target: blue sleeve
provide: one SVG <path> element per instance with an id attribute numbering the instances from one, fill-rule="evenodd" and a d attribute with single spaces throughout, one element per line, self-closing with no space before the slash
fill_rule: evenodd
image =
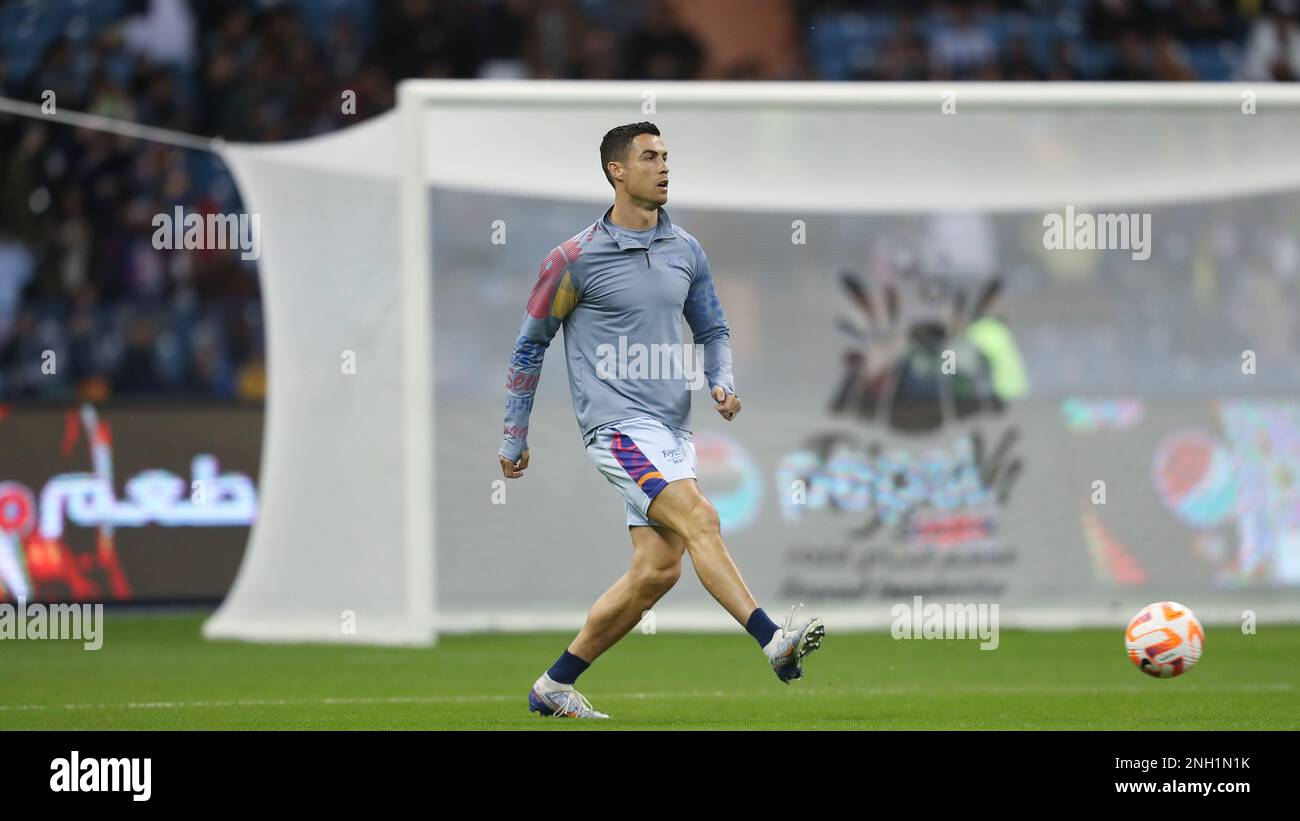
<path id="1" fill-rule="evenodd" d="M 690 243 L 695 252 L 696 261 L 693 279 L 688 293 L 683 312 L 694 334 L 694 343 L 703 347 L 704 368 L 710 390 L 715 386 L 721 385 L 728 394 L 735 394 L 729 327 L 715 288 L 708 261 L 701 245 L 692 237 Z"/>
<path id="2" fill-rule="evenodd" d="M 579 255 L 572 249 L 561 246 L 552 250 L 542 262 L 511 356 L 506 383 L 505 417 L 500 455 L 512 461 L 518 460 L 523 451 L 528 449 L 527 438 L 529 420 L 546 350 L 566 318 L 578 302 L 578 290 L 571 262 Z"/>

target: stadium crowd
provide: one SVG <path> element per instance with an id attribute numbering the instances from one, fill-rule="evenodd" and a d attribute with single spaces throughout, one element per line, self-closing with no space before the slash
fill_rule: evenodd
<path id="1" fill-rule="evenodd" d="M 403 77 L 624 79 L 1023 80 L 1295 80 L 1300 73 L 1300 27 L 1296 0 L 1004 0 L 1000 2 L 773 0 L 762 6 L 779 23 L 747 52 L 721 49 L 719 35 L 738 4 L 595 0 L 394 0 L 390 2 L 209 0 L 0 0 L 0 94 L 39 103 L 52 91 L 58 106 L 183 132 L 257 142 L 305 137 L 337 129 L 392 107 L 394 82 Z M 206 153 L 0 114 L 0 402 L 14 398 L 91 398 L 169 395 L 259 400 L 264 386 L 263 335 L 255 264 L 226 251 L 172 251 L 153 248 L 151 219 L 176 207 L 199 213 L 239 211 L 238 193 L 220 161 Z M 339 105 L 344 90 L 355 91 L 355 113 Z M 53 373 L 43 352 L 55 352 Z"/>

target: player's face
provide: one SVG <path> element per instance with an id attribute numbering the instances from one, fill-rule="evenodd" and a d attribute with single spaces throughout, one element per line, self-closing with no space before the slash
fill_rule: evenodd
<path id="1" fill-rule="evenodd" d="M 649 134 L 641 134 L 635 137 L 627 159 L 623 164 L 623 181 L 628 194 L 634 201 L 659 207 L 668 201 L 668 154 L 661 137 Z"/>

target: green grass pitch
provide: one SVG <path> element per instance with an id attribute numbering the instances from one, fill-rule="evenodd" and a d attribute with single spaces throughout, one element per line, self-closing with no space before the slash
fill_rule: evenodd
<path id="1" fill-rule="evenodd" d="M 543 719 L 526 712 L 526 690 L 572 637 L 559 634 L 444 636 L 433 649 L 390 649 L 309 645 L 279 646 L 204 641 L 199 633 L 202 616 L 108 615 L 102 650 L 87 653 L 74 641 L 5 640 L 0 649 L 0 729 L 792 729 L 1300 729 L 1300 626 L 1264 626 L 1252 637 L 1226 627 L 1207 629 L 1206 653 L 1197 667 L 1176 680 L 1153 680 L 1136 671 L 1124 654 L 1121 629 L 1056 632 L 1002 630 L 999 649 L 981 652 L 976 641 L 895 641 L 884 633 L 836 633 L 830 624 L 823 648 L 808 659 L 804 679 L 786 687 L 771 673 L 753 641 L 739 629 L 731 634 L 629 634 L 584 675 L 579 686 L 597 708 L 613 715 L 609 723 Z"/>

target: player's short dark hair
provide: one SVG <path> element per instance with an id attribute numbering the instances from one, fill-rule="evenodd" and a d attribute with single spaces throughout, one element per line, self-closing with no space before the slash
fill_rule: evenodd
<path id="1" fill-rule="evenodd" d="M 614 183 L 607 167 L 609 162 L 613 161 L 624 162 L 630 150 L 634 139 L 641 134 L 651 134 L 655 136 L 661 136 L 658 128 L 653 122 L 644 121 L 616 127 L 608 131 L 601 140 L 600 151 L 602 170 L 612 188 Z"/>

